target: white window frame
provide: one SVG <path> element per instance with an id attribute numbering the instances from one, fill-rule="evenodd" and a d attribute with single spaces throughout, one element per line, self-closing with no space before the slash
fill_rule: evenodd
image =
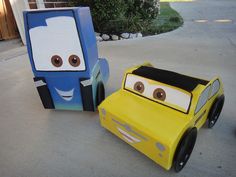
<path id="1" fill-rule="evenodd" d="M 45 4 L 44 0 L 36 0 L 36 4 L 38 9 L 45 8 L 45 5 L 44 2 Z"/>

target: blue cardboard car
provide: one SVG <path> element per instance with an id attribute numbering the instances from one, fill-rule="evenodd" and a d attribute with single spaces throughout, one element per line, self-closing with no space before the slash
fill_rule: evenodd
<path id="1" fill-rule="evenodd" d="M 108 79 L 109 75 L 109 67 L 106 59 L 98 58 L 98 53 L 95 35 L 90 11 L 88 7 L 78 7 L 74 8 L 47 9 L 37 10 L 31 10 L 23 12 L 24 18 L 25 28 L 27 43 L 27 47 L 31 65 L 34 76 L 34 81 L 45 109 L 52 109 L 75 110 L 95 111 L 97 107 L 104 98 L 105 96 L 105 91 L 104 86 Z"/>

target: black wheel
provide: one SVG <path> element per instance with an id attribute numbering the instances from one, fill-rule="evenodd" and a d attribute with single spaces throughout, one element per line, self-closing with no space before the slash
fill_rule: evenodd
<path id="1" fill-rule="evenodd" d="M 98 106 L 105 98 L 105 90 L 104 86 L 102 82 L 99 82 L 97 86 L 97 90 L 96 101 L 96 106 Z"/>
<path id="2" fill-rule="evenodd" d="M 225 98 L 223 94 L 222 96 L 219 97 L 212 106 L 208 115 L 208 128 L 212 128 L 214 126 L 218 119 L 223 107 Z"/>
<path id="3" fill-rule="evenodd" d="M 182 170 L 186 164 L 188 160 L 189 159 L 195 144 L 197 136 L 197 128 L 195 127 L 186 132 L 183 136 L 179 144 L 175 153 L 174 160 L 174 168 L 176 172 L 178 172 Z"/>

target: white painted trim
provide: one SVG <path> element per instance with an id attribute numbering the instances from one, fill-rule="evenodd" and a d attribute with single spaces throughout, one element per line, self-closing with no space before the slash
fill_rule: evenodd
<path id="1" fill-rule="evenodd" d="M 34 82 L 36 87 L 40 87 L 46 85 L 46 84 L 43 80 L 39 80 Z"/>
<path id="2" fill-rule="evenodd" d="M 93 76 L 92 78 L 87 80 L 81 81 L 81 84 L 85 87 L 91 85 L 92 85 L 93 80 Z"/>
<path id="3" fill-rule="evenodd" d="M 19 0 L 9 0 L 12 8 L 13 12 L 18 28 L 22 41 L 25 46 L 26 42 L 25 33 L 24 27 L 23 12 L 23 11 L 30 8 L 29 7 L 28 1 L 24 0 L 25 1 Z"/>

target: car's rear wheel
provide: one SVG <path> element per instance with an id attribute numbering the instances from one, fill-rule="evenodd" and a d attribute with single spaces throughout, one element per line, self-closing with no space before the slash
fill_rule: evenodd
<path id="1" fill-rule="evenodd" d="M 173 166 L 175 171 L 178 172 L 182 170 L 186 164 L 188 160 L 189 159 L 195 144 L 197 136 L 197 128 L 195 127 L 186 132 L 182 138 L 176 150 L 174 158 L 174 162 Z"/>
<path id="2" fill-rule="evenodd" d="M 218 119 L 222 110 L 224 103 L 225 98 L 223 94 L 222 96 L 219 97 L 212 106 L 208 115 L 208 128 L 212 128 L 214 126 Z"/>
<path id="3" fill-rule="evenodd" d="M 105 98 L 105 91 L 104 84 L 101 82 L 99 82 L 97 86 L 96 102 L 96 106 L 98 106 Z"/>

